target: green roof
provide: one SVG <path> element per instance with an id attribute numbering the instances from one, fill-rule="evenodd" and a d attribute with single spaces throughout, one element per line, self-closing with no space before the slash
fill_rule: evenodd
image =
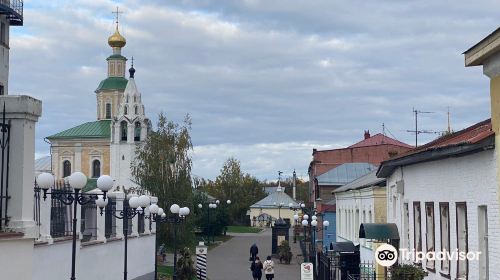
<path id="1" fill-rule="evenodd" d="M 82 190 L 82 192 L 87 192 L 97 188 L 97 178 L 88 178 L 87 183 Z"/>
<path id="2" fill-rule="evenodd" d="M 61 139 L 84 138 L 110 138 L 111 134 L 111 120 L 99 120 L 101 121 L 88 122 L 69 129 L 63 131 L 47 137 L 47 139 Z"/>
<path id="3" fill-rule="evenodd" d="M 114 54 L 110 56 L 107 59 L 107 60 L 114 59 L 127 60 L 127 58 L 121 55 L 118 54 Z"/>
<path id="4" fill-rule="evenodd" d="M 128 80 L 123 77 L 109 77 L 106 79 L 101 81 L 97 89 L 96 88 L 96 92 L 103 90 L 125 90 Z"/>

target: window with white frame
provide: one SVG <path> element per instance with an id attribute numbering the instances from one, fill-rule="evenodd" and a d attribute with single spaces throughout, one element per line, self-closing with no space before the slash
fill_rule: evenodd
<path id="1" fill-rule="evenodd" d="M 421 217 L 421 207 L 420 202 L 415 202 L 413 203 L 414 233 L 414 247 L 415 251 L 420 252 L 422 252 L 422 238 Z"/>
<path id="2" fill-rule="evenodd" d="M 444 252 L 450 252 L 450 227 L 449 206 L 448 202 L 440 202 L 440 229 L 441 251 Z M 441 273 L 446 275 L 450 275 L 450 261 L 445 253 L 445 258 L 441 262 Z"/>
<path id="3" fill-rule="evenodd" d="M 427 252 L 435 252 L 435 230 L 434 207 L 434 203 L 432 202 L 426 202 L 425 204 L 426 222 L 426 244 Z M 427 260 L 426 265 L 427 269 L 433 271 L 435 270 L 435 261 L 433 260 Z"/>

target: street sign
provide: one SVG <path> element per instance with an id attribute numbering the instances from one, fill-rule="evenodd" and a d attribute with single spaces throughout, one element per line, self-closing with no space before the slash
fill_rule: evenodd
<path id="1" fill-rule="evenodd" d="M 302 263 L 301 266 L 301 280 L 313 280 L 313 264 L 311 263 Z"/>
<path id="2" fill-rule="evenodd" d="M 196 254 L 199 255 L 206 255 L 207 253 L 207 247 L 196 247 Z"/>

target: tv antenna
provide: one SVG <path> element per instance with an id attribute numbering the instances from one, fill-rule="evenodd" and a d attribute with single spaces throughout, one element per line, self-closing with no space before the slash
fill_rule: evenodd
<path id="1" fill-rule="evenodd" d="M 407 132 L 415 133 L 415 148 L 419 147 L 418 146 L 418 135 L 421 134 L 437 134 L 440 133 L 435 131 L 429 130 L 419 130 L 418 127 L 418 115 L 421 114 L 432 114 L 436 112 L 423 111 L 413 108 L 413 112 L 415 117 L 415 130 L 407 130 Z"/>

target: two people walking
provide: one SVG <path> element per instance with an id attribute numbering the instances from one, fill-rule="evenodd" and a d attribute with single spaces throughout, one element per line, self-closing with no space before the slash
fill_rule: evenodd
<path id="1" fill-rule="evenodd" d="M 253 244 L 250 248 L 250 260 L 252 263 L 250 269 L 252 272 L 252 276 L 254 280 L 261 280 L 263 274 L 262 270 L 264 270 L 264 275 L 265 273 L 266 280 L 272 280 L 274 277 L 274 263 L 271 258 L 271 256 L 268 256 L 266 261 L 264 261 L 264 263 L 261 262 L 259 257 L 257 256 L 258 252 L 258 248 L 256 244 Z"/>

